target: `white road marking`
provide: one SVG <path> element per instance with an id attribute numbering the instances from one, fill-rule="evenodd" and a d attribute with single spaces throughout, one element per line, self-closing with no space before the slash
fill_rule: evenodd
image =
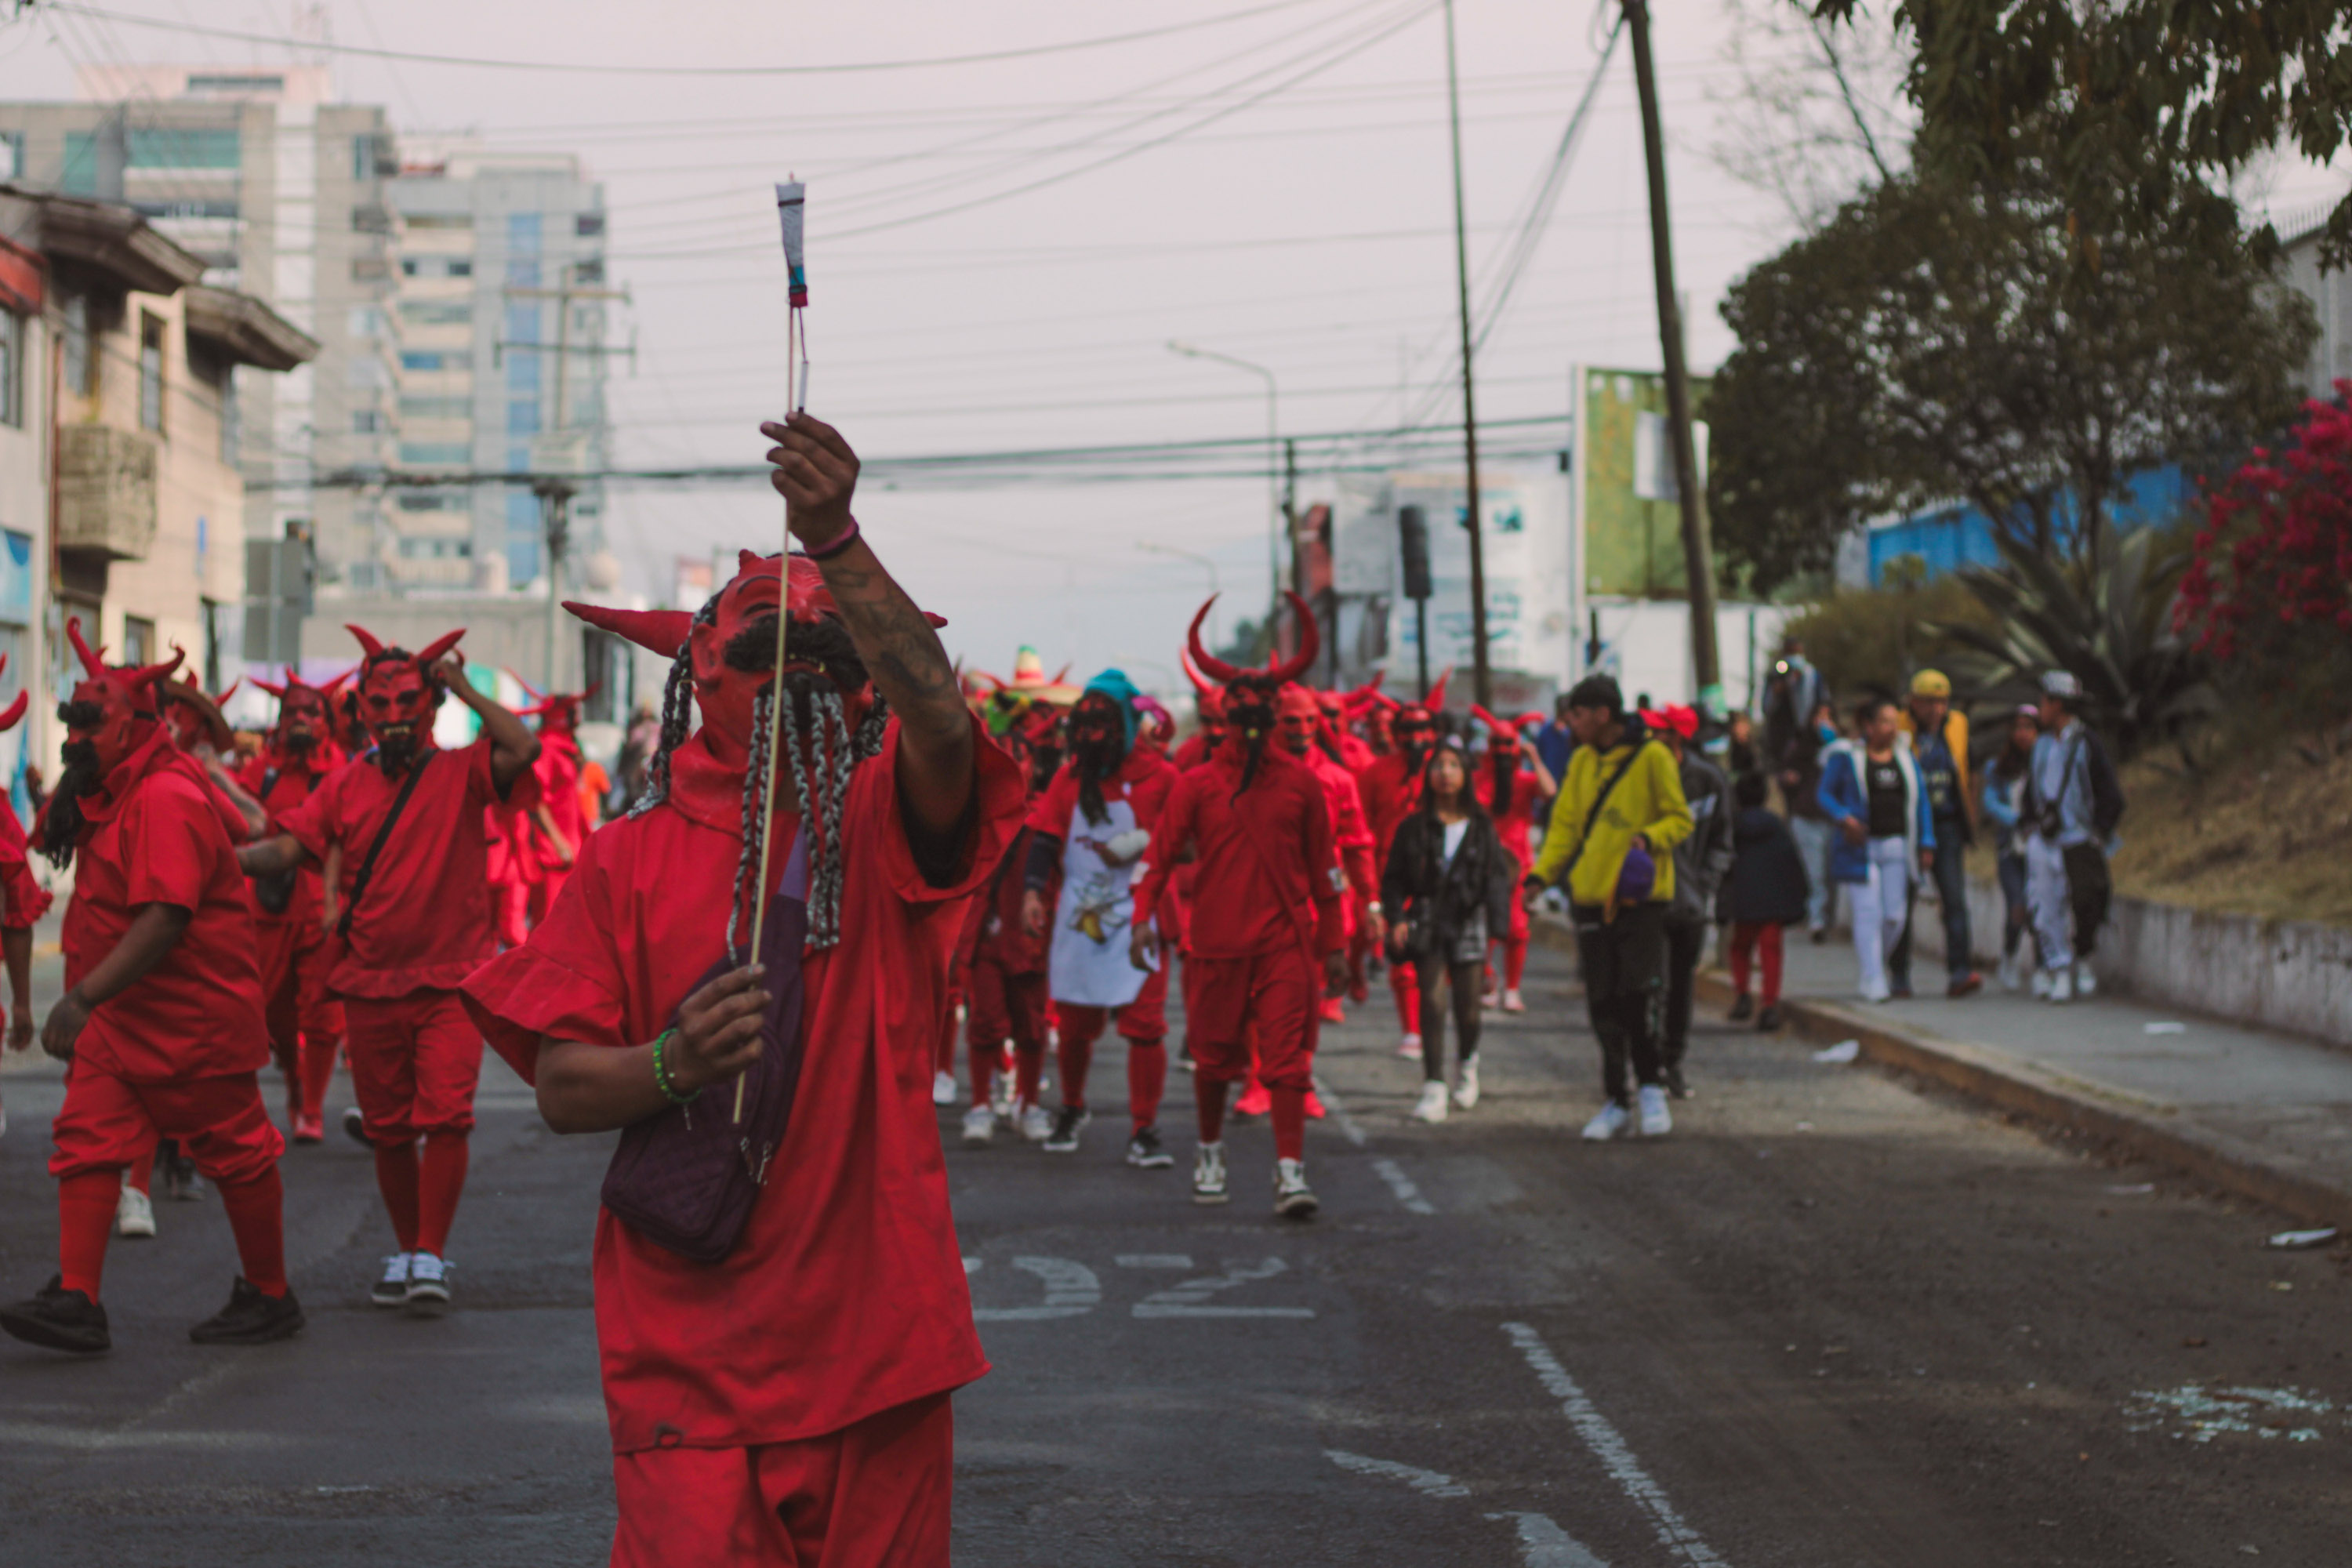
<path id="1" fill-rule="evenodd" d="M 1530 1326 L 1514 1322 L 1501 1325 L 1549 1393 L 1559 1400 L 1570 1425 L 1628 1497 L 1649 1514 L 1657 1540 L 1681 1561 L 1694 1568 L 1726 1568 L 1725 1561 L 1713 1552 L 1677 1511 L 1656 1481 L 1644 1469 L 1615 1426 L 1600 1412 Z"/>
<path id="2" fill-rule="evenodd" d="M 1167 1254 L 1142 1254 L 1139 1255 L 1118 1255 L 1114 1259 L 1118 1267 L 1129 1268 L 1189 1270 L 1194 1266 L 1189 1255 Z"/>
<path id="3" fill-rule="evenodd" d="M 1383 1157 L 1373 1161 L 1373 1169 L 1383 1179 L 1402 1206 L 1412 1213 L 1426 1215 L 1434 1215 L 1436 1211 L 1394 1159 Z"/>
<path id="4" fill-rule="evenodd" d="M 1395 1461 L 1370 1458 L 1336 1449 L 1326 1449 L 1327 1458 L 1341 1468 L 1360 1475 L 1374 1476 L 1402 1481 L 1426 1496 L 1449 1498 L 1469 1496 L 1469 1489 L 1454 1481 L 1451 1477 Z"/>
<path id="5" fill-rule="evenodd" d="M 961 1261 L 967 1278 L 980 1270 L 983 1266 L 983 1259 L 972 1257 L 964 1257 Z"/>
<path id="6" fill-rule="evenodd" d="M 1192 1279 L 1154 1293 L 1134 1306 L 1131 1315 L 1139 1319 L 1311 1319 L 1317 1314 L 1310 1308 L 1246 1307 L 1208 1304 L 1219 1293 L 1245 1283 L 1270 1279 L 1287 1268 L 1281 1258 L 1269 1258 L 1255 1267 L 1231 1266 L 1223 1276 Z"/>
<path id="7" fill-rule="evenodd" d="M 1083 1264 L 1060 1258 L 1024 1257 L 1013 1259 L 1013 1268 L 1036 1276 L 1045 1286 L 1044 1304 L 1030 1307 L 974 1309 L 975 1321 L 1031 1321 L 1069 1318 L 1090 1312 L 1100 1302 L 1101 1291 L 1097 1277 Z"/>
<path id="8" fill-rule="evenodd" d="M 1488 1514 L 1488 1520 L 1511 1520 L 1517 1522 L 1524 1568 L 1608 1568 L 1607 1563 L 1560 1529 L 1549 1516 L 1539 1513 L 1520 1512 Z"/>
<path id="9" fill-rule="evenodd" d="M 1360 1148 L 1366 1144 L 1367 1135 L 1351 1117 L 1341 1101 L 1323 1081 L 1318 1079 L 1314 1080 L 1314 1089 L 1332 1119 L 1353 1145 Z"/>

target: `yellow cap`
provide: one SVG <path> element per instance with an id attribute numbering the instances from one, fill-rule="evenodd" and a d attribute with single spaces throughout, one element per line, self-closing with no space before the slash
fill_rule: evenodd
<path id="1" fill-rule="evenodd" d="M 1952 693 L 1949 679 L 1941 672 L 1931 668 L 1919 670 L 1913 679 L 1910 689 L 1913 696 L 1948 699 Z"/>

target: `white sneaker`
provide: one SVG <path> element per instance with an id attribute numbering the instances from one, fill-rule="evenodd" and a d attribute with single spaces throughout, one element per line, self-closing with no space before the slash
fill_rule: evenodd
<path id="1" fill-rule="evenodd" d="M 1016 1082 L 1014 1067 L 1009 1062 L 1001 1065 L 992 1078 L 989 1106 L 996 1116 L 1009 1125 L 1013 1121 L 1015 1106 Z"/>
<path id="2" fill-rule="evenodd" d="M 962 1142 L 968 1147 L 986 1147 L 992 1140 L 996 1118 L 994 1113 L 987 1105 L 975 1105 L 967 1111 L 962 1120 Z"/>
<path id="3" fill-rule="evenodd" d="M 447 1277 L 451 1267 L 442 1257 L 418 1250 L 409 1256 L 409 1273 L 405 1301 L 407 1306 L 436 1309 L 446 1305 L 452 1297 Z"/>
<path id="4" fill-rule="evenodd" d="M 2081 961 L 2075 966 L 2074 975 L 2074 989 L 2076 996 L 2088 997 L 2095 994 L 2097 988 L 2096 977 L 2088 961 Z"/>
<path id="5" fill-rule="evenodd" d="M 397 1252 L 385 1258 L 383 1273 L 371 1290 L 371 1304 L 380 1308 L 398 1308 L 406 1304 L 412 1254 Z"/>
<path id="6" fill-rule="evenodd" d="M 1302 1220 L 1313 1217 L 1319 1208 L 1319 1202 L 1307 1184 L 1303 1160 L 1277 1159 L 1275 1178 L 1276 1199 L 1275 1207 L 1276 1215 L 1286 1219 Z"/>
<path id="7" fill-rule="evenodd" d="M 1022 1137 L 1030 1142 L 1042 1143 L 1051 1135 L 1053 1129 L 1053 1117 L 1041 1104 L 1031 1104 L 1019 1112 L 1018 1124 Z"/>
<path id="8" fill-rule="evenodd" d="M 1889 1001 L 1892 994 L 1890 985 L 1882 981 L 1874 984 L 1864 984 L 1858 991 L 1859 998 L 1865 1002 L 1874 1004 L 1883 1004 Z"/>
<path id="9" fill-rule="evenodd" d="M 1459 1066 L 1456 1087 L 1453 1096 L 1453 1103 L 1455 1108 L 1465 1111 L 1475 1108 L 1480 1099 L 1480 1089 L 1477 1059 L 1475 1055 L 1464 1058 Z"/>
<path id="10" fill-rule="evenodd" d="M 1407 1033 L 1402 1038 L 1397 1052 L 1401 1058 L 1419 1060 L 1423 1053 L 1422 1037 L 1416 1033 Z"/>
<path id="11" fill-rule="evenodd" d="M 2071 970 L 2062 969 L 2052 972 L 2047 998 L 2053 1005 L 2062 1005 L 2070 1002 L 2074 996 L 2073 976 Z"/>
<path id="12" fill-rule="evenodd" d="M 1645 1085 L 1639 1088 L 1640 1131 L 1643 1137 L 1661 1137 L 1672 1132 L 1673 1122 L 1666 1093 L 1662 1086 Z"/>
<path id="13" fill-rule="evenodd" d="M 125 1184 L 121 1191 L 114 1227 L 116 1236 L 126 1237 L 153 1237 L 158 1234 L 150 1195 Z"/>
<path id="14" fill-rule="evenodd" d="M 2052 986 L 2052 976 L 2049 971 L 2036 968 L 2032 974 L 2030 989 L 2032 996 L 2036 999 L 2048 1000 Z"/>
<path id="15" fill-rule="evenodd" d="M 936 1107 L 948 1107 L 956 1103 L 958 1097 L 956 1079 L 951 1072 L 935 1072 L 931 1097 Z"/>
<path id="16" fill-rule="evenodd" d="M 1502 994 L 1501 1010 L 1507 1014 L 1518 1014 L 1525 1012 L 1525 1005 L 1520 989 L 1516 988 L 1507 988 Z"/>
<path id="17" fill-rule="evenodd" d="M 1228 1202 L 1227 1179 L 1222 1142 L 1202 1144 L 1197 1148 L 1193 1186 L 1196 1205 L 1221 1205 Z"/>
<path id="18" fill-rule="evenodd" d="M 2021 988 L 2021 967 L 2018 955 L 2014 951 L 2001 958 L 1998 970 L 1998 983 L 2004 991 L 2013 993 Z"/>
<path id="19" fill-rule="evenodd" d="M 1417 1103 L 1411 1114 L 1411 1119 L 1426 1123 L 1442 1123 L 1447 1119 L 1448 1099 L 1446 1087 L 1442 1080 L 1425 1079 Z"/>
<path id="20" fill-rule="evenodd" d="M 1607 1142 L 1615 1139 L 1629 1123 L 1631 1117 L 1627 1108 L 1612 1100 L 1583 1128 L 1581 1136 L 1588 1142 Z"/>

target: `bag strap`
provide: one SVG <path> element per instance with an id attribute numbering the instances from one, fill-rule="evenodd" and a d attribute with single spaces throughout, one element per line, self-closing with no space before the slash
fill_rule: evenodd
<path id="1" fill-rule="evenodd" d="M 419 760 L 410 770 L 369 847 L 353 879 L 352 889 L 337 923 L 336 932 L 338 939 L 347 939 L 358 906 L 368 889 L 380 855 L 419 780 L 438 753 L 435 752 Z"/>
<path id="2" fill-rule="evenodd" d="M 1626 756 L 1601 788 L 1582 824 L 1577 846 L 1554 879 L 1563 885 L 1572 873 L 1590 840 L 1590 835 L 1600 813 L 1615 788 L 1650 742 L 1650 738 L 1645 732 L 1631 748 Z"/>

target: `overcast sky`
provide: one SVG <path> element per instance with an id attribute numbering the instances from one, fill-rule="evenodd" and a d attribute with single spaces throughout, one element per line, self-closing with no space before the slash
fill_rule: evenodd
<path id="1" fill-rule="evenodd" d="M 1241 371 L 1170 353 L 1171 338 L 1262 363 L 1277 377 L 1284 429 L 1310 434 L 1459 416 L 1445 382 L 1454 297 L 1442 14 L 1425 0 L 1173 0 L 1150 6 L 919 0 L 827 7 L 572 0 L 562 7 L 487 5 L 477 0 L 331 0 L 320 9 L 336 43 L 549 65 L 811 66 L 938 58 L 1182 27 L 1126 43 L 965 65 L 765 78 L 605 75 L 334 58 L 340 97 L 386 105 L 403 132 L 476 132 L 497 148 L 574 151 L 607 191 L 612 280 L 633 289 L 637 373 L 616 366 L 611 404 L 621 464 L 757 460 L 757 425 L 782 398 L 783 289 L 769 183 L 792 173 L 807 181 L 814 411 L 877 457 L 1256 436 L 1266 428 L 1264 383 Z M 1211 555 L 1237 609 L 1264 602 L 1267 504 L 1263 482 L 1219 480 L 862 493 L 859 513 L 881 554 L 928 605 L 951 617 L 950 649 L 1002 671 L 1019 640 L 1086 672 L 1111 661 L 1163 688 L 1206 569 L 1138 548 L 1152 542 Z M 1570 364 L 1658 364 L 1639 132 L 1627 50 L 1619 48 L 1542 246 L 1479 364 L 1481 422 L 1564 414 Z M 1473 272 L 1492 262 L 1595 66 L 1612 6 L 1458 0 Z M 1731 346 L 1715 309 L 1727 282 L 1791 237 L 1779 205 L 1720 174 L 1703 156 L 1734 75 L 1723 60 L 1724 0 L 1661 0 L 1655 11 L 1681 285 L 1690 302 L 1691 359 L 1703 372 Z M 0 97 L 69 98 L 77 63 L 282 63 L 286 51 L 72 15 L 36 16 L 0 26 Z M 781 510 L 766 490 L 621 489 L 614 494 L 608 531 L 633 584 L 659 593 L 673 556 L 740 542 L 775 549 Z M 299 26 L 291 0 L 102 0 L 102 11 L 285 37 Z M 2339 188 L 2325 172 L 2288 169 L 2272 196 L 2292 207 Z"/>

